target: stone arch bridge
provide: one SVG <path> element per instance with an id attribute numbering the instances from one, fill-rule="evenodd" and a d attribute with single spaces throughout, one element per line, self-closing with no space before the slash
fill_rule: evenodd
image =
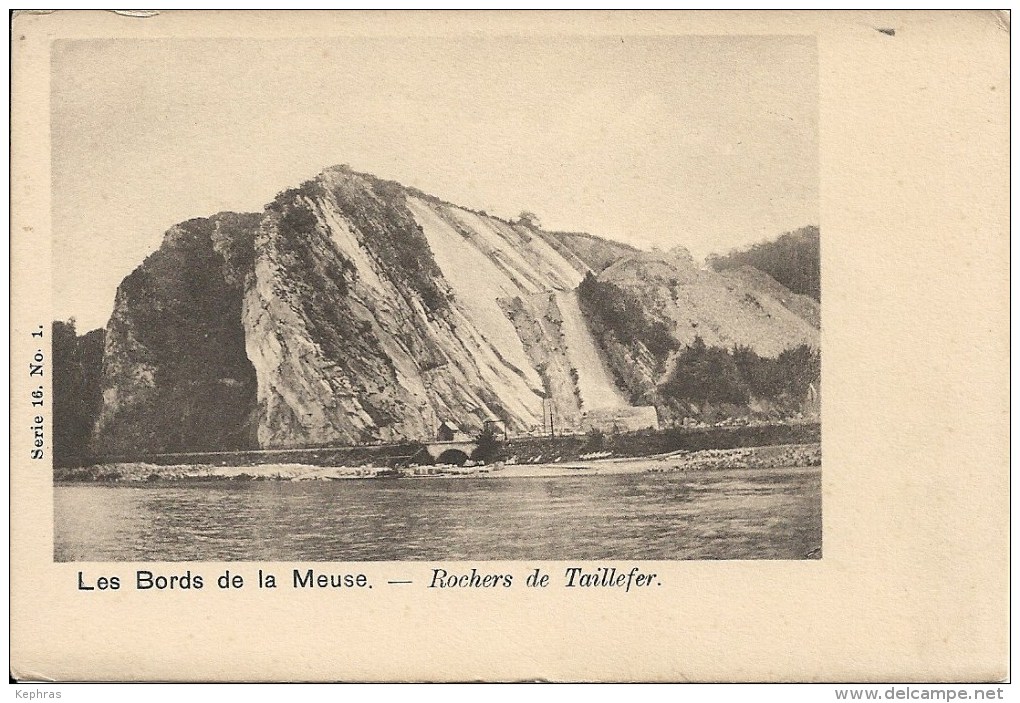
<path id="1" fill-rule="evenodd" d="M 435 462 L 460 465 L 467 461 L 477 447 L 477 442 L 468 440 L 460 441 L 437 441 L 424 444 L 424 449 Z"/>

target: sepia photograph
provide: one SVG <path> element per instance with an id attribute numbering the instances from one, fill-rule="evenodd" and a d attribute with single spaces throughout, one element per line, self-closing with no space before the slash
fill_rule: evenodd
<path id="1" fill-rule="evenodd" d="M 740 684 L 811 684 L 771 689 L 788 700 L 999 699 L 1010 670 L 1009 14 L 1001 12 L 841 11 L 57 11 L 19 11 L 11 15 L 10 671 L 17 697 L 57 697 L 68 682 L 683 682 L 691 700 L 716 700 Z"/>
<path id="2" fill-rule="evenodd" d="M 51 338 L 53 363 L 54 559 L 58 561 L 316 560 L 821 559 L 821 330 L 817 45 L 813 36 L 678 36 L 283 39 L 61 39 L 52 44 L 50 111 L 54 282 Z"/>

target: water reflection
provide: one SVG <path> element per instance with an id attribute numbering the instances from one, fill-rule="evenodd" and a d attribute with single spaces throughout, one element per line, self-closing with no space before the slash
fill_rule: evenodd
<path id="1" fill-rule="evenodd" d="M 545 478 L 442 479 L 381 481 L 176 483 L 135 485 L 58 485 L 55 490 L 55 558 L 59 561 L 201 561 L 224 560 L 279 561 L 705 559 L 801 559 L 821 545 L 820 469 L 791 468 Z"/>

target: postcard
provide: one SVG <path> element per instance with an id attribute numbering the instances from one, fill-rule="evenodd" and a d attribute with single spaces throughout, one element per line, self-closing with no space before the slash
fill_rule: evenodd
<path id="1" fill-rule="evenodd" d="M 23 11 L 12 18 L 11 307 L 11 673 L 21 681 L 1000 681 L 1008 675 L 1009 379 L 1009 18 L 993 12 L 487 12 Z"/>

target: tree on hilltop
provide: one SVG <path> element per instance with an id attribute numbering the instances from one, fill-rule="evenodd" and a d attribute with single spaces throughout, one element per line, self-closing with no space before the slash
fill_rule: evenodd
<path id="1" fill-rule="evenodd" d="M 518 215 L 518 220 L 520 223 L 533 229 L 541 229 L 541 221 L 535 213 L 528 211 L 523 211 Z"/>

